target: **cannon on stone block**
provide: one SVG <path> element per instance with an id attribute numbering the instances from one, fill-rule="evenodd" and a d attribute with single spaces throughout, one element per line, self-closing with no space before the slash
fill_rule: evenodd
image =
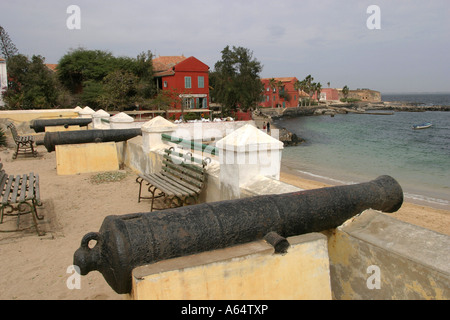
<path id="1" fill-rule="evenodd" d="M 32 129 L 37 133 L 45 132 L 45 127 L 56 126 L 63 126 L 67 128 L 69 126 L 73 125 L 77 125 L 81 127 L 86 126 L 92 122 L 92 118 L 60 118 L 56 119 L 36 119 L 31 122 L 30 127 Z"/>
<path id="2" fill-rule="evenodd" d="M 370 208 L 386 212 L 396 212 L 403 204 L 403 192 L 396 180 L 389 176 L 382 176 L 372 181 L 353 185 L 332 187 L 275 195 L 267 195 L 188 206 L 161 211 L 113 216 L 106 216 L 98 232 L 87 233 L 82 239 L 80 248 L 74 253 L 74 264 L 80 268 L 81 276 L 95 270 L 101 272 L 109 285 L 118 293 L 122 294 L 131 292 L 132 280 L 132 270 L 139 266 L 163 260 L 232 246 L 262 239 L 268 234 L 274 232 L 283 237 L 323 231 L 337 227 L 350 218 Z"/>
<path id="3" fill-rule="evenodd" d="M 141 128 L 132 128 L 130 129 L 110 129 L 102 130 L 98 129 L 88 130 L 82 130 L 59 132 L 46 132 L 43 140 L 36 144 L 43 144 L 49 152 L 55 151 L 55 145 L 76 144 L 89 143 L 110 142 L 114 141 L 115 142 L 125 141 L 142 134 Z"/>

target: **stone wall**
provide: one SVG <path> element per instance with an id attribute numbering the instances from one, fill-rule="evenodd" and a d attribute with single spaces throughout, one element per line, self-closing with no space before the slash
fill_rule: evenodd
<path id="1" fill-rule="evenodd" d="M 368 89 L 360 89 L 356 90 L 349 90 L 349 92 L 347 98 L 352 99 L 358 99 L 362 101 L 369 102 L 381 102 L 381 94 L 380 92 Z M 340 89 L 339 94 L 339 99 L 345 98 L 342 92 Z"/>

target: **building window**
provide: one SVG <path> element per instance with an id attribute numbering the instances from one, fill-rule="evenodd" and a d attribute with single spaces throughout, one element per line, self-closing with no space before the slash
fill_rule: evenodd
<path id="1" fill-rule="evenodd" d="M 182 102 L 185 108 L 188 109 L 194 109 L 194 105 L 195 103 L 194 98 L 183 98 L 183 102 Z"/>
<path id="2" fill-rule="evenodd" d="M 192 88 L 192 84 L 191 77 L 185 77 L 185 88 L 189 89 Z"/>
<path id="3" fill-rule="evenodd" d="M 168 86 L 168 85 L 167 81 L 164 81 L 164 88 L 167 88 Z"/>
<path id="4" fill-rule="evenodd" d="M 204 76 L 198 76 L 198 88 L 204 88 Z"/>

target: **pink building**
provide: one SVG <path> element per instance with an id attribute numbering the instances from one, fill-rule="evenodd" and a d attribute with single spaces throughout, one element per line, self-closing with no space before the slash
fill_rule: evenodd
<path id="1" fill-rule="evenodd" d="M 331 88 L 322 88 L 320 94 L 320 100 L 323 101 L 328 101 L 339 100 L 339 93 L 337 89 Z"/>

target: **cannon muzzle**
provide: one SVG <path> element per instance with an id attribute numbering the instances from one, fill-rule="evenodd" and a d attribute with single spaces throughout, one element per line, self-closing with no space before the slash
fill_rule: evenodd
<path id="1" fill-rule="evenodd" d="M 350 218 L 370 208 L 386 212 L 395 212 L 401 207 L 403 200 L 403 192 L 397 181 L 388 176 L 382 176 L 372 181 L 353 185 L 332 187 L 275 195 L 267 195 L 188 206 L 161 211 L 106 217 L 99 231 L 86 234 L 82 239 L 80 248 L 74 253 L 74 265 L 79 266 L 82 276 L 94 270 L 101 272 L 108 283 L 117 293 L 123 294 L 131 291 L 132 271 L 135 267 L 167 259 L 231 246 L 261 239 L 270 232 L 275 232 L 283 237 L 288 237 L 313 232 L 319 232 L 337 227 Z M 97 241 L 94 247 L 88 246 L 91 240 Z"/>
<path id="2" fill-rule="evenodd" d="M 43 144 L 49 152 L 55 151 L 55 147 L 56 145 L 89 143 L 106 142 L 114 141 L 115 142 L 125 141 L 142 134 L 141 128 L 132 128 L 130 129 L 112 129 L 102 130 L 98 129 L 90 130 L 82 130 L 58 132 L 46 132 L 44 138 Z"/>
<path id="3" fill-rule="evenodd" d="M 92 122 L 92 118 L 60 118 L 56 119 L 36 119 L 31 122 L 30 127 L 32 129 L 37 133 L 45 132 L 45 127 L 54 126 L 63 126 L 67 128 L 68 126 L 75 125 L 82 126 L 80 127 L 86 126 Z"/>

